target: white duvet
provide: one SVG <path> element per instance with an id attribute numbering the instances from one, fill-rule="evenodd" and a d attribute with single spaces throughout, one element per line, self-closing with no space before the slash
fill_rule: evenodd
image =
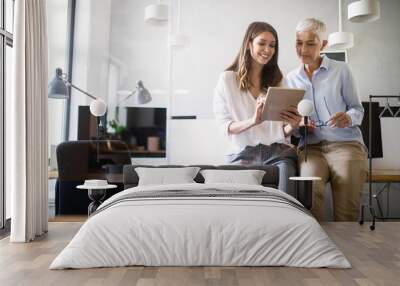
<path id="1" fill-rule="evenodd" d="M 262 186 L 229 184 L 180 184 L 172 185 L 139 187 L 131 188 L 117 194 L 102 204 L 98 210 L 104 209 L 92 216 L 86 221 L 72 240 L 50 265 L 50 269 L 106 267 L 135 265 L 156 266 L 204 266 L 208 265 L 221 266 L 280 266 L 350 268 L 350 264 L 344 256 L 312 216 L 289 204 L 254 198 L 237 198 L 233 197 L 219 198 L 212 197 L 158 198 L 123 201 L 115 204 L 111 203 L 134 192 L 177 190 L 201 190 L 205 188 L 217 188 L 221 190 L 263 190 L 293 202 L 298 202 L 293 198 L 280 191 Z"/>

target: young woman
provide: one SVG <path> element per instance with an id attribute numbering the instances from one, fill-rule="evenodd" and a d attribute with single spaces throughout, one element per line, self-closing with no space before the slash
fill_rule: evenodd
<path id="1" fill-rule="evenodd" d="M 264 22 L 255 22 L 250 24 L 245 34 L 241 48 L 238 55 L 231 66 L 221 74 L 214 94 L 214 113 L 219 124 L 222 128 L 231 143 L 227 156 L 227 161 L 232 164 L 257 165 L 275 164 L 279 167 L 280 175 L 279 189 L 293 195 L 295 194 L 295 187 L 293 182 L 289 181 L 288 177 L 296 175 L 297 165 L 297 159 L 296 150 L 288 144 L 288 138 L 298 126 L 301 119 L 295 108 L 283 111 L 281 115 L 282 121 L 261 121 L 260 117 L 264 102 L 263 97 L 269 87 L 282 85 L 282 74 L 278 66 L 278 53 L 279 49 L 277 33 L 272 26 Z"/>
<path id="2" fill-rule="evenodd" d="M 320 56 L 320 52 L 327 45 L 325 23 L 315 19 L 306 19 L 298 24 L 296 30 L 296 51 L 302 65 L 287 75 L 287 83 L 290 87 L 306 89 L 305 98 L 312 100 L 314 104 L 314 112 L 311 116 L 312 122 L 310 128 L 313 133 L 309 136 L 308 145 L 307 163 L 304 159 L 303 152 L 298 156 L 301 176 L 317 176 L 323 179 L 314 184 L 313 193 L 313 207 L 312 211 L 318 220 L 322 220 L 324 216 L 324 191 L 326 183 L 329 179 L 332 187 L 335 217 L 336 221 L 352 221 L 357 219 L 361 191 L 366 180 L 367 172 L 367 156 L 359 126 L 362 121 L 364 111 L 358 95 L 352 75 L 346 63 L 332 60 L 325 56 Z"/>

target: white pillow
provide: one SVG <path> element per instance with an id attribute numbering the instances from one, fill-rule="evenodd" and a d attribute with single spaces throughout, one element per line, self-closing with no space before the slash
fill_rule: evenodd
<path id="1" fill-rule="evenodd" d="M 195 183 L 194 179 L 201 168 L 197 167 L 192 167 L 170 168 L 152 168 L 138 167 L 134 169 L 138 173 L 139 179 L 138 186 L 158 185 L 173 184 Z"/>
<path id="2" fill-rule="evenodd" d="M 204 178 L 206 183 L 231 183 L 242 184 L 257 185 L 261 185 L 262 179 L 266 172 L 261 170 L 221 170 L 207 169 L 200 172 Z"/>

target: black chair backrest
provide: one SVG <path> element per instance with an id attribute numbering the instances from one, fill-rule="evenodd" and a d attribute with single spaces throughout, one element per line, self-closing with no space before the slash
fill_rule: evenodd
<path id="1" fill-rule="evenodd" d="M 87 209 L 90 202 L 87 192 L 82 190 L 77 190 L 76 186 L 83 184 L 85 179 L 105 179 L 109 180 L 109 173 L 120 173 L 122 178 L 122 168 L 124 164 L 130 164 L 130 156 L 126 144 L 117 140 L 105 140 L 83 141 L 70 141 L 59 144 L 56 151 L 59 176 L 57 181 L 56 194 L 56 214 L 82 214 L 87 213 Z M 117 185 L 117 189 L 108 190 L 106 197 L 107 198 L 123 189 L 122 182 L 111 182 Z"/>
<path id="2" fill-rule="evenodd" d="M 57 148 L 57 162 L 60 181 L 82 181 L 89 178 L 89 174 L 100 173 L 109 173 L 110 168 L 113 169 L 113 173 L 117 172 L 112 167 L 119 167 L 119 172 L 122 173 L 122 166 L 131 162 L 130 155 L 126 145 L 124 142 L 116 140 L 81 140 L 79 141 L 70 141 L 59 144 Z"/>

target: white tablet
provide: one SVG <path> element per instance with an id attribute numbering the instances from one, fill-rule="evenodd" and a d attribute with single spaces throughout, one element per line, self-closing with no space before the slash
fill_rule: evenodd
<path id="1" fill-rule="evenodd" d="M 265 97 L 265 102 L 261 117 L 262 121 L 266 120 L 273 121 L 282 121 L 280 116 L 280 112 L 287 109 L 291 106 L 297 108 L 298 103 L 302 100 L 305 92 L 305 90 L 301 89 L 297 89 L 277 87 L 270 87 Z"/>

